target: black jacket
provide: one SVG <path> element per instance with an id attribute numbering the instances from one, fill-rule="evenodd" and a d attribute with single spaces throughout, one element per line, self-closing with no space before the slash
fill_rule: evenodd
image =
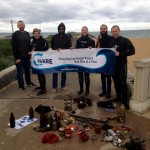
<path id="1" fill-rule="evenodd" d="M 68 48 L 72 47 L 71 39 L 65 34 L 64 34 L 61 39 L 61 36 L 58 34 L 57 34 L 53 36 L 51 42 L 51 47 L 53 50 L 57 50 L 58 48 L 65 49 L 70 49 Z"/>
<path id="2" fill-rule="evenodd" d="M 98 38 L 97 42 L 96 47 L 98 46 L 98 42 L 100 42 L 100 48 L 109 48 L 110 42 L 112 41 L 113 37 L 109 35 L 103 36 L 100 35 Z"/>
<path id="3" fill-rule="evenodd" d="M 12 35 L 12 48 L 15 60 L 20 59 L 20 53 L 18 49 L 19 43 L 18 35 L 20 31 L 18 30 L 19 31 L 15 31 Z M 30 48 L 28 49 L 27 49 L 25 53 L 26 53 L 27 56 L 29 51 L 30 52 L 31 51 L 30 42 L 30 34 L 28 32 L 24 31 L 27 35 L 29 38 L 28 46 L 26 46 Z"/>
<path id="4" fill-rule="evenodd" d="M 35 47 L 35 51 L 44 51 L 48 50 L 49 47 L 47 42 L 44 38 L 40 37 L 39 39 L 35 39 L 33 36 L 33 40 L 31 44 L 31 50 L 34 46 Z"/>
<path id="5" fill-rule="evenodd" d="M 92 39 L 87 35 L 88 36 L 81 36 L 78 40 L 77 38 L 76 44 L 76 48 L 88 48 L 90 46 L 94 48 L 95 46 L 95 41 Z"/>
<path id="6" fill-rule="evenodd" d="M 121 36 L 116 39 L 114 37 L 110 44 L 110 48 L 116 48 L 116 52 L 117 51 L 119 52 L 119 56 L 116 57 L 116 65 L 117 65 L 127 64 L 127 56 L 129 56 L 135 54 L 135 49 L 131 41 L 127 38 Z"/>

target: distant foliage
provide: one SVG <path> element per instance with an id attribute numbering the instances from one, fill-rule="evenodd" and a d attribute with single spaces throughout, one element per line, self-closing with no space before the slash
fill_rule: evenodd
<path id="1" fill-rule="evenodd" d="M 50 48 L 51 46 L 51 40 L 53 35 L 49 35 L 46 39 L 47 43 L 48 42 Z"/>
<path id="2" fill-rule="evenodd" d="M 14 64 L 14 60 L 12 51 L 11 46 L 11 40 L 9 39 L 0 39 L 0 71 L 4 69 L 13 65 Z"/>

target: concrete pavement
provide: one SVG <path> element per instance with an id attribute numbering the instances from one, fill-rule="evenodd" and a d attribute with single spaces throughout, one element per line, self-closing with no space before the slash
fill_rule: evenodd
<path id="1" fill-rule="evenodd" d="M 74 150 L 79 149 L 77 150 L 82 150 L 86 148 L 86 150 L 114 150 L 120 148 L 114 147 L 112 143 L 102 142 L 102 134 L 96 136 L 97 140 L 92 143 L 90 139 L 88 142 L 79 142 L 79 138 L 74 133 L 71 139 L 63 139 L 61 138 L 59 142 L 55 144 L 45 144 L 41 143 L 41 139 L 45 133 L 50 133 L 45 131 L 44 133 L 38 132 L 33 131 L 33 128 L 39 126 L 39 118 L 39 114 L 35 113 L 35 116 L 38 120 L 35 122 L 23 128 L 18 130 L 9 128 L 8 124 L 9 120 L 10 113 L 13 112 L 16 119 L 28 114 L 28 111 L 31 106 L 34 108 L 40 104 L 51 106 L 54 106 L 54 108 L 63 109 L 64 107 L 64 102 L 63 100 L 65 95 L 68 94 L 73 97 L 77 97 L 78 85 L 78 78 L 77 73 L 67 73 L 67 83 L 68 91 L 62 91 L 60 87 L 60 78 L 59 81 L 59 88 L 57 93 L 51 93 L 52 87 L 52 75 L 46 75 L 47 85 L 47 93 L 41 96 L 37 96 L 34 87 L 26 87 L 27 91 L 19 91 L 17 81 L 14 81 L 6 87 L 1 90 L 0 95 L 0 150 L 45 150 L 49 149 L 54 150 L 66 150 L 70 149 Z M 90 74 L 91 82 L 90 93 L 91 93 L 89 97 L 92 98 L 93 106 L 84 108 L 84 109 L 78 111 L 76 104 L 73 104 L 73 107 L 79 114 L 95 118 L 103 118 L 112 116 L 115 114 L 105 111 L 104 109 L 97 107 L 97 101 L 104 100 L 106 99 L 104 98 L 97 97 L 101 89 L 100 74 Z M 150 147 L 150 121 L 148 118 L 141 116 L 135 114 L 130 111 L 126 111 L 126 125 L 132 127 L 135 131 L 137 135 L 146 140 L 145 145 L 148 150 Z M 35 84 L 38 85 L 37 76 L 32 74 L 32 79 Z M 115 121 L 109 121 L 114 127 L 120 125 Z M 90 137 L 95 133 L 92 131 L 88 133 Z M 112 95 L 115 95 L 112 89 Z"/>

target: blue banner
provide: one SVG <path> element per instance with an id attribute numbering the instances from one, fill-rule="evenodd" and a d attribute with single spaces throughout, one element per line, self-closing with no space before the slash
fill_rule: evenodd
<path id="1" fill-rule="evenodd" d="M 71 49 L 73 50 L 67 49 L 58 51 L 54 50 L 49 50 L 45 52 L 39 52 L 41 51 L 33 52 L 32 53 L 32 72 L 35 74 L 46 74 L 50 73 L 67 72 L 77 72 L 96 73 L 103 73 L 109 75 L 113 75 L 115 71 L 115 61 L 116 63 L 115 49 L 110 48 L 112 49 L 105 48 L 101 49 L 97 48 L 91 48 L 93 49 L 86 48 L 88 49 Z"/>

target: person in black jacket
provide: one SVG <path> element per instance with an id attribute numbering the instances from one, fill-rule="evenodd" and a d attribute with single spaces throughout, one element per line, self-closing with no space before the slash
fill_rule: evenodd
<path id="1" fill-rule="evenodd" d="M 115 25 L 111 28 L 112 37 L 113 35 L 114 39 L 110 42 L 110 48 L 116 48 L 116 58 L 115 75 L 113 77 L 114 83 L 116 94 L 116 98 L 113 100 L 116 101 L 121 100 L 124 105 L 126 109 L 126 110 L 130 109 L 129 104 L 129 100 L 127 94 L 127 92 L 128 94 L 126 81 L 127 77 L 127 56 L 129 56 L 135 54 L 135 49 L 131 41 L 127 38 L 121 36 L 120 34 L 120 30 L 119 26 Z"/>
<path id="2" fill-rule="evenodd" d="M 65 34 L 65 27 L 64 23 L 60 23 L 58 26 L 58 34 L 54 35 L 52 38 L 51 43 L 51 47 L 53 50 L 57 50 L 70 49 L 72 47 L 72 43 L 70 38 Z M 58 80 L 58 73 L 53 73 L 53 82 L 52 84 L 53 88 L 52 92 L 55 93 L 57 92 Z M 63 90 L 67 90 L 66 85 L 65 87 L 66 81 L 66 72 L 62 72 L 61 75 L 61 87 Z"/>
<path id="3" fill-rule="evenodd" d="M 100 27 L 100 34 L 97 41 L 97 46 L 95 47 L 100 48 L 109 48 L 109 45 L 111 41 L 113 38 L 112 36 L 108 35 L 108 29 L 106 25 L 104 24 L 103 23 Z M 103 91 L 99 94 L 100 98 L 101 96 L 105 96 L 106 98 L 110 98 L 111 96 L 111 75 L 103 74 L 101 74 L 102 90 Z"/>
<path id="4" fill-rule="evenodd" d="M 17 28 L 18 26 L 19 30 L 15 31 L 12 36 L 12 48 L 14 56 L 16 66 L 17 70 L 17 77 L 20 91 L 21 90 L 25 90 L 23 76 L 24 72 L 25 73 L 25 77 L 26 83 L 28 86 L 36 86 L 31 82 L 30 71 L 30 56 L 29 54 L 31 50 L 30 43 L 30 37 L 29 33 L 24 30 L 25 28 L 25 23 L 22 21 L 18 21 L 17 24 Z"/>
<path id="5" fill-rule="evenodd" d="M 32 50 L 33 51 L 44 51 L 48 50 L 49 47 L 47 41 L 43 38 L 41 36 L 41 30 L 37 28 L 33 29 L 33 40 L 31 44 Z M 37 74 L 40 85 L 40 86 L 35 88 L 35 90 L 39 90 L 41 91 L 37 92 L 37 95 L 41 95 L 45 93 L 46 93 L 46 82 L 45 75 L 43 74 Z"/>
<path id="6" fill-rule="evenodd" d="M 76 44 L 76 48 L 94 48 L 95 46 L 95 41 L 88 36 L 88 28 L 85 26 L 84 25 L 81 29 L 81 36 L 78 40 L 77 38 Z M 80 89 L 78 92 L 79 95 L 82 94 L 84 89 L 83 88 L 83 83 L 85 77 L 86 90 L 85 93 L 85 97 L 89 95 L 89 91 L 90 83 L 89 73 L 78 72 L 78 77 L 79 81 Z"/>

